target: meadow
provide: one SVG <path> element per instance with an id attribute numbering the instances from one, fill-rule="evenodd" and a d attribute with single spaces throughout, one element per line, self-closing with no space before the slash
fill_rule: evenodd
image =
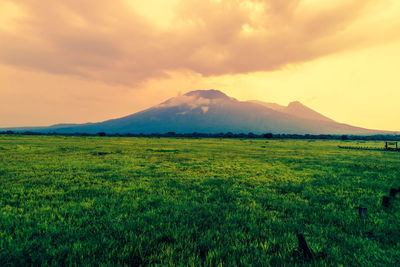
<path id="1" fill-rule="evenodd" d="M 382 207 L 382 197 L 388 195 L 390 187 L 400 187 L 400 152 L 340 150 L 337 145 L 383 147 L 383 142 L 303 140 L 145 138 L 113 137 L 37 136 L 0 135 L 0 266 L 53 265 L 136 265 L 277 266 L 400 266 L 400 196 L 392 200 L 389 208 Z M 305 258 L 298 246 L 297 233 L 303 233 L 314 254 L 312 259 Z M 367 207 L 368 216 L 360 219 L 357 208 L 361 205 Z"/>

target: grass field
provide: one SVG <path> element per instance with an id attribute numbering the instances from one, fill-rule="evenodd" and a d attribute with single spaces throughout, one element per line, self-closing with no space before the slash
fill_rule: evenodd
<path id="1" fill-rule="evenodd" d="M 340 150 L 337 145 L 383 146 L 382 142 L 280 140 L 188 139 L 160 138 L 31 136 L 13 136 L 1 135 L 0 141 L 0 266 L 29 265 L 99 265 L 103 264 L 126 265 L 245 265 L 264 266 L 325 265 L 400 266 L 400 196 L 387 208 L 382 207 L 382 196 L 388 195 L 390 187 L 400 187 L 400 152 Z M 313 260 L 306 260 L 299 251 L 296 233 L 303 233 L 315 254 Z M 362 205 L 368 208 L 368 216 L 360 219 L 356 207 Z"/>

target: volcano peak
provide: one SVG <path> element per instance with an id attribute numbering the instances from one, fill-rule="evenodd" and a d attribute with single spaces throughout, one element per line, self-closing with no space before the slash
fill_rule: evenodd
<path id="1" fill-rule="evenodd" d="M 214 99 L 230 99 L 227 95 L 222 92 L 218 90 L 212 89 L 208 89 L 210 90 L 197 90 L 186 93 L 185 96 L 193 96 L 197 98 Z"/>

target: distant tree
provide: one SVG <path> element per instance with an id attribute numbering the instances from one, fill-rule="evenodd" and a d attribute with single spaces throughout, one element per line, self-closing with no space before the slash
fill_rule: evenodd
<path id="1" fill-rule="evenodd" d="M 25 135 L 40 135 L 42 134 L 38 132 L 26 131 L 22 133 Z"/>
<path id="2" fill-rule="evenodd" d="M 254 133 L 250 132 L 247 134 L 248 139 L 249 138 L 255 138 L 256 137 Z"/>
<path id="3" fill-rule="evenodd" d="M 106 133 L 104 132 L 100 132 L 96 135 L 101 136 L 106 136 Z"/>
<path id="4" fill-rule="evenodd" d="M 268 139 L 273 138 L 273 134 L 271 133 L 267 133 L 263 135 L 263 137 Z"/>
<path id="5" fill-rule="evenodd" d="M 346 135 L 342 135 L 341 138 L 341 140 L 348 140 L 348 136 Z"/>
<path id="6" fill-rule="evenodd" d="M 233 136 L 233 133 L 231 132 L 227 132 L 225 135 L 225 137 L 230 138 L 234 137 Z"/>
<path id="7" fill-rule="evenodd" d="M 169 136 L 175 136 L 176 134 L 177 133 L 171 131 L 166 134 Z"/>
<path id="8" fill-rule="evenodd" d="M 14 134 L 14 132 L 10 130 L 9 130 L 4 133 L 6 134 Z"/>

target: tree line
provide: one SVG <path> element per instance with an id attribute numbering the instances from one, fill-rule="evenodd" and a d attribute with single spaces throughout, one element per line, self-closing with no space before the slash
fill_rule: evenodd
<path id="1" fill-rule="evenodd" d="M 73 136 L 100 136 L 123 137 L 165 137 L 188 138 L 216 138 L 251 139 L 301 139 L 324 140 L 361 140 L 394 141 L 400 141 L 400 135 L 385 135 L 381 134 L 364 136 L 360 135 L 339 135 L 321 134 L 317 135 L 313 134 L 276 134 L 272 133 L 256 134 L 251 132 L 247 133 L 234 133 L 230 132 L 210 133 L 199 133 L 195 132 L 191 133 L 177 133 L 173 132 L 161 133 L 153 133 L 149 134 L 139 133 L 140 134 L 132 133 L 122 134 L 116 133 L 112 134 L 108 134 L 104 132 L 99 132 L 95 134 L 83 133 L 58 133 L 54 132 L 50 133 L 45 133 L 28 131 L 22 132 L 15 132 L 10 130 L 8 131 L 0 131 L 0 134 L 5 135 L 50 135 Z"/>

